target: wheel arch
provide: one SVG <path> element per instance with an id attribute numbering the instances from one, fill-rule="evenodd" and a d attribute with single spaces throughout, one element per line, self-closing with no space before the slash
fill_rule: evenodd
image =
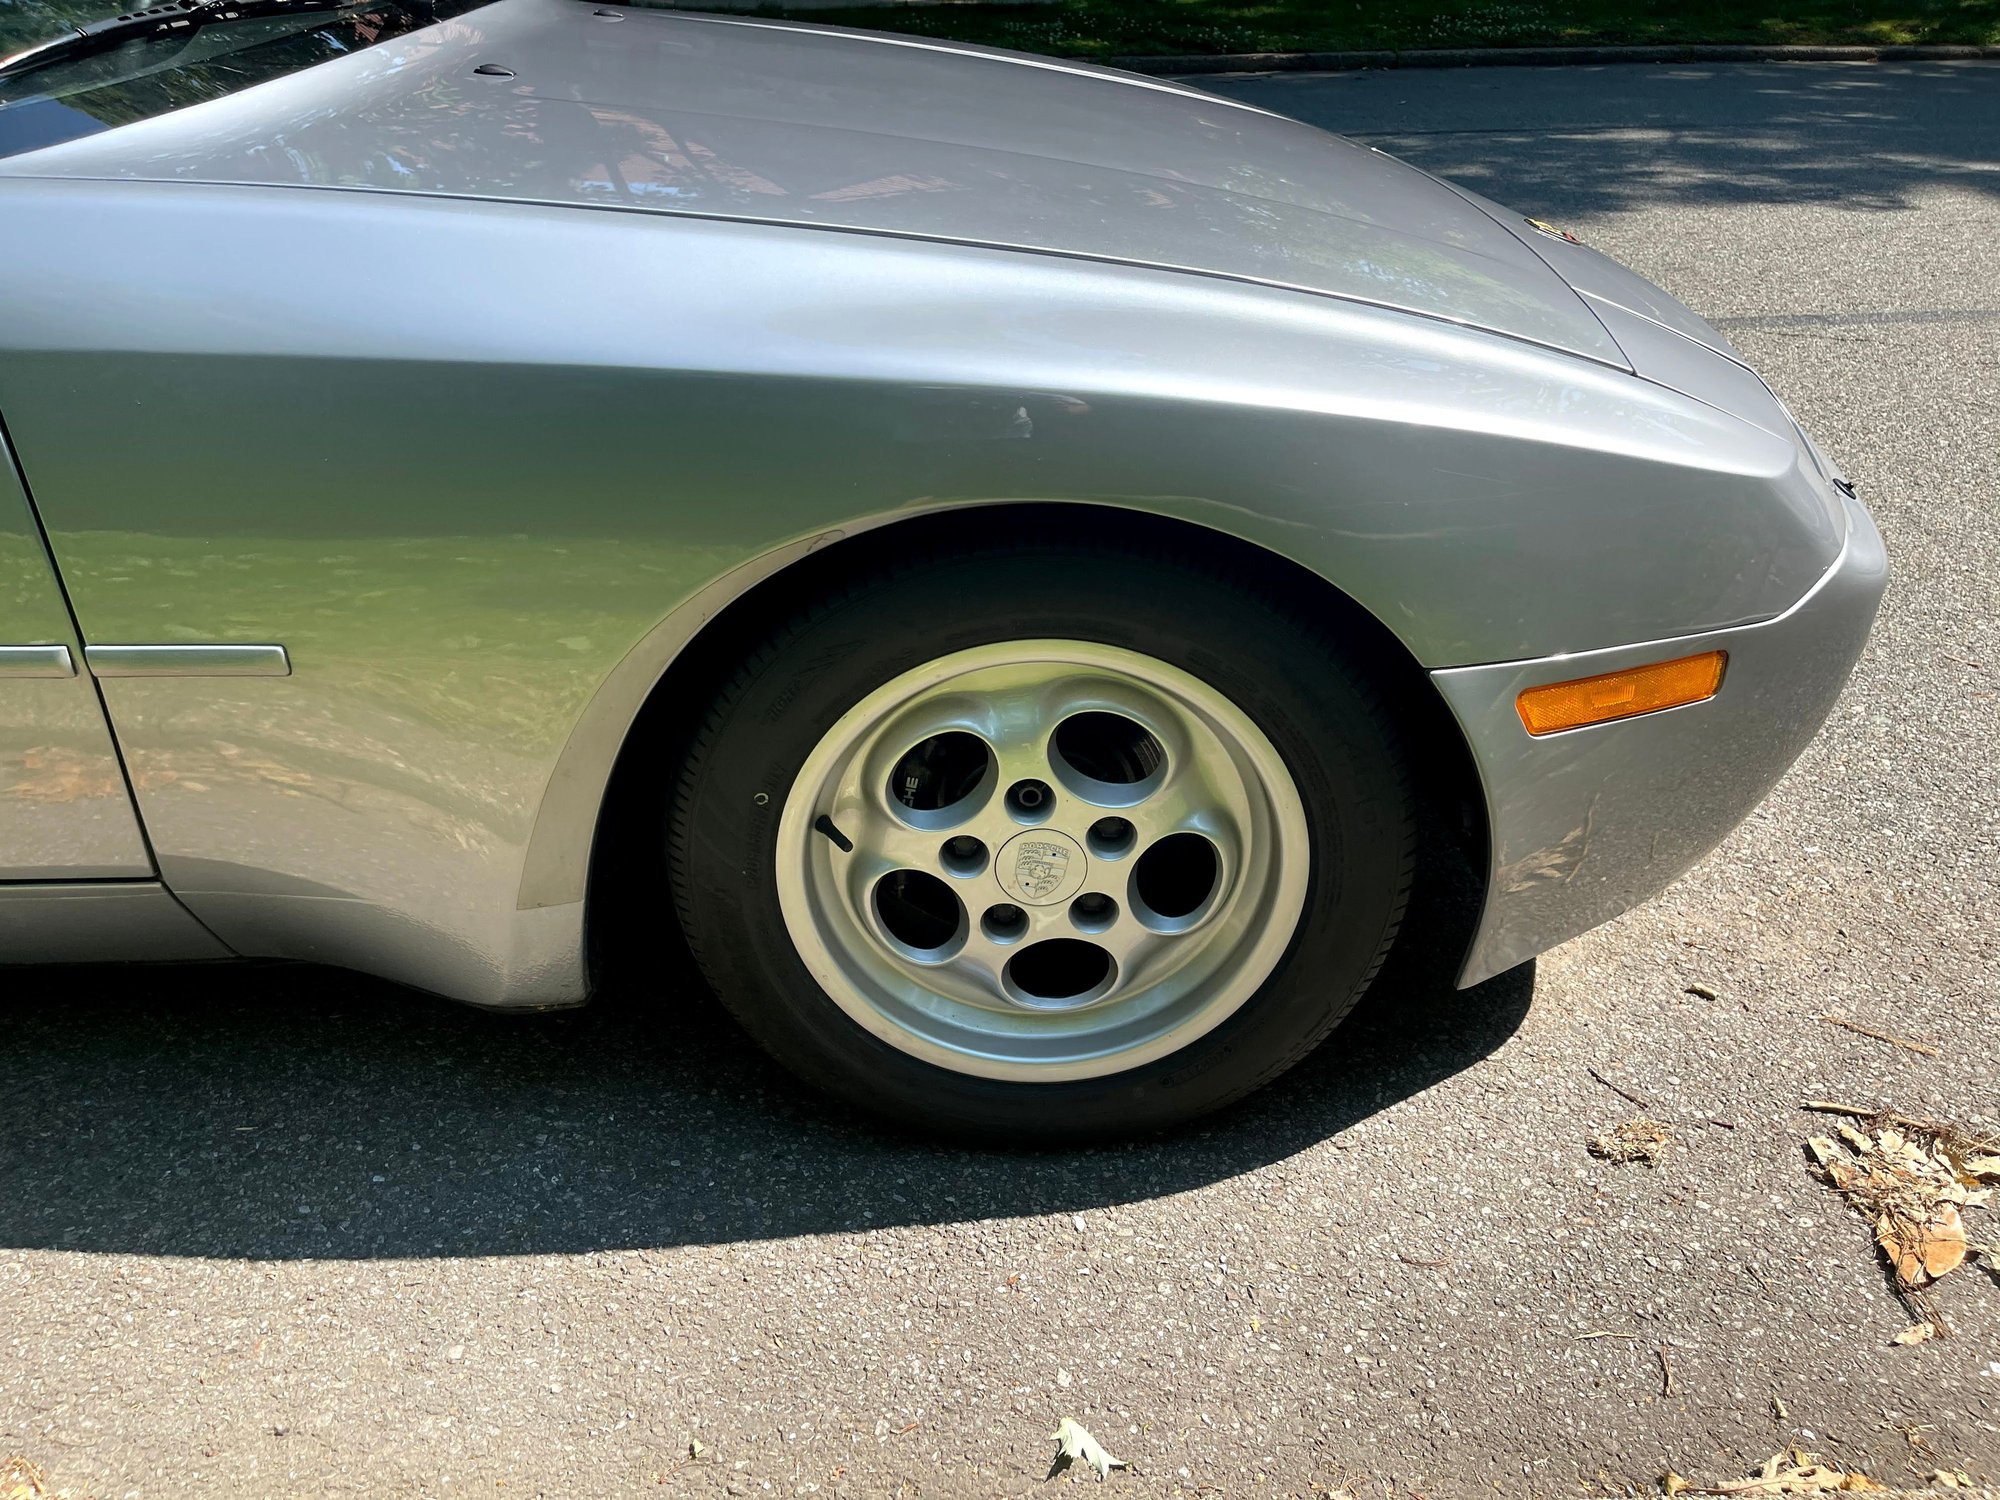
<path id="1" fill-rule="evenodd" d="M 1484 872 L 1487 819 L 1480 779 L 1462 731 L 1420 662 L 1382 621 L 1326 577 L 1262 545 L 1201 522 L 1098 502 L 999 501 L 882 518 L 793 540 L 714 580 L 663 620 L 615 668 L 571 734 L 538 809 L 520 889 L 521 910 L 583 901 L 586 961 L 592 986 L 626 966 L 618 934 L 646 920 L 637 906 L 648 862 L 662 858 L 667 777 L 710 700 L 741 662 L 745 645 L 798 602 L 881 555 L 1032 528 L 1059 509 L 1065 535 L 1113 550 L 1161 550 L 1225 562 L 1316 610 L 1338 613 L 1364 667 L 1375 672 L 1405 731 L 1421 783 L 1444 791 L 1425 805 L 1437 820 L 1428 837 L 1454 845 L 1466 870 Z M 657 933 L 657 918 L 641 929 Z"/>

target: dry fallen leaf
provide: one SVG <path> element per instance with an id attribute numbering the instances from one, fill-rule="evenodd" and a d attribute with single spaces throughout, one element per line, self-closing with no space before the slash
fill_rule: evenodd
<path id="1" fill-rule="evenodd" d="M 1764 1463 L 1758 1474 L 1742 1480 L 1723 1482 L 1709 1488 L 1705 1493 L 1732 1496 L 1802 1495 L 1885 1490 L 1885 1486 L 1865 1475 L 1821 1464 L 1811 1455 L 1795 1449 L 1775 1454 Z"/>
<path id="2" fill-rule="evenodd" d="M 1051 1477 L 1075 1462 L 1081 1461 L 1097 1472 L 1100 1481 L 1106 1479 L 1113 1468 L 1130 1468 L 1128 1463 L 1109 1454 L 1088 1430 L 1071 1418 L 1063 1417 L 1052 1437 L 1060 1446 L 1050 1472 Z"/>
<path id="3" fill-rule="evenodd" d="M 1641 1162 L 1649 1166 L 1656 1164 L 1663 1149 L 1671 1141 L 1671 1131 L 1667 1125 L 1649 1119 L 1639 1118 L 1625 1122 L 1612 1131 L 1598 1136 L 1587 1144 L 1590 1154 L 1600 1159 L 1616 1163 Z"/>
<path id="4" fill-rule="evenodd" d="M 1955 1206 L 1947 1202 L 1933 1205 L 1920 1221 L 1907 1211 L 1885 1211 L 1877 1217 L 1874 1235 L 1892 1263 L 1900 1280 L 1907 1286 L 1920 1287 L 1950 1272 L 1963 1262 L 1966 1251 L 1966 1240 L 1962 1222 Z"/>
<path id="5" fill-rule="evenodd" d="M 1925 1289 L 1958 1267 L 1977 1246 L 1968 1244 L 1962 1210 L 1987 1206 L 1992 1197 L 1987 1163 L 2000 1154 L 2000 1139 L 1975 1135 L 1948 1123 L 1881 1112 L 1870 1115 L 1848 1106 L 1814 1101 L 1808 1108 L 1860 1118 L 1860 1125 L 1843 1122 L 1836 1128 L 1841 1144 L 1826 1136 L 1813 1136 L 1805 1143 L 1815 1171 L 1865 1217 L 1896 1278 L 1896 1285 L 1911 1313 L 1911 1325 L 1895 1338 L 1906 1345 L 1950 1331 Z"/>
<path id="6" fill-rule="evenodd" d="M 0 1460 L 0 1500 L 43 1500 L 51 1495 L 46 1482 L 46 1476 L 40 1467 L 23 1456 L 16 1455 Z"/>

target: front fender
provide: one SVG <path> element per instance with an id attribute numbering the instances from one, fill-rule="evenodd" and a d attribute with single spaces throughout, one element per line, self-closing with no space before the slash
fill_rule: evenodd
<path id="1" fill-rule="evenodd" d="M 377 192 L 8 178 L 0 190 L 0 401 L 90 642 L 282 642 L 294 666 L 285 678 L 116 680 L 102 685 L 166 883 L 238 951 L 332 961 L 485 1003 L 550 1003 L 578 995 L 585 838 L 622 726 L 704 612 L 821 538 L 903 515 L 999 500 L 1094 503 L 1192 520 L 1294 560 L 1355 600 L 1433 669 L 1745 625 L 1794 604 L 1839 551 L 1840 529 L 1785 438 L 1622 371 L 1442 321 L 1198 275 L 878 236 Z M 130 245 L 148 246 L 143 296 L 131 277 Z"/>

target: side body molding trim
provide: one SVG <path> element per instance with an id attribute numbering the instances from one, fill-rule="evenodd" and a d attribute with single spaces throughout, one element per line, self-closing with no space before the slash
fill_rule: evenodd
<path id="1" fill-rule="evenodd" d="M 0 646 L 0 678 L 70 678 L 77 674 L 68 646 L 60 644 Z"/>
<path id="2" fill-rule="evenodd" d="M 289 676 L 291 671 L 288 655 L 283 645 L 158 645 L 93 644 L 84 646 L 85 661 L 96 677 Z"/>

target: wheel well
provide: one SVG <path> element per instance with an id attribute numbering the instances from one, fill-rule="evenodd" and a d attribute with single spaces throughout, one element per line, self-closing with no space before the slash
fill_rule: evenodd
<path id="1" fill-rule="evenodd" d="M 1379 620 L 1327 580 L 1279 554 L 1195 523 L 1110 507 L 1044 503 L 961 508 L 879 526 L 815 551 L 750 588 L 715 615 L 676 657 L 648 696 L 621 748 L 599 814 L 586 895 L 586 942 L 592 991 L 636 979 L 642 963 L 650 987 L 702 984 L 676 934 L 663 931 L 666 816 L 673 774 L 708 708 L 752 644 L 805 601 L 889 553 L 905 558 L 928 547 L 959 546 L 983 536 L 1035 533 L 1059 509 L 1063 536 L 1106 551 L 1170 551 L 1223 563 L 1308 610 L 1337 617 L 1343 638 L 1354 643 L 1356 663 L 1373 673 L 1403 732 L 1420 792 L 1420 868 L 1411 921 L 1445 923 L 1429 940 L 1468 949 L 1487 873 L 1487 819 L 1479 777 L 1462 732 L 1421 665 Z"/>

